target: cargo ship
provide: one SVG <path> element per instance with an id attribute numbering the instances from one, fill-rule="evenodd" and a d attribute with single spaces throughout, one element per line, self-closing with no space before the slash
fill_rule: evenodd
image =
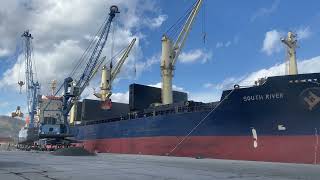
<path id="1" fill-rule="evenodd" d="M 185 21 L 180 32 L 174 26 L 169 29 L 179 36 L 175 38 L 167 32 L 162 38 L 161 72 L 162 78 L 162 88 L 157 88 L 139 84 L 130 84 L 129 89 L 129 103 L 123 103 L 111 102 L 111 84 L 119 72 L 135 42 L 133 39 L 114 68 L 110 62 L 110 67 L 102 66 L 104 59 L 100 57 L 104 45 L 107 39 L 112 19 L 119 13 L 117 6 L 111 6 L 108 20 L 90 57 L 94 57 L 84 62 L 86 67 L 80 77 L 67 77 L 62 86 L 64 90 L 63 97 L 58 99 L 52 106 L 48 106 L 52 100 L 48 100 L 40 110 L 43 117 L 40 122 L 39 135 L 47 138 L 66 137 L 73 136 L 72 142 L 93 152 L 138 154 L 193 157 L 200 158 L 208 158 L 299 163 L 319 164 L 320 158 L 319 136 L 320 126 L 320 73 L 298 74 L 296 55 L 297 40 L 295 33 L 289 32 L 288 37 L 281 39 L 287 49 L 288 60 L 286 64 L 287 75 L 262 78 L 258 79 L 251 87 L 236 85 L 232 88 L 224 90 L 219 101 L 208 103 L 199 102 L 188 100 L 187 93 L 172 90 L 172 80 L 176 62 L 188 35 L 190 28 L 201 5 L 202 0 L 198 0 L 184 17 Z M 93 94 L 101 100 L 84 99 L 80 102 L 81 94 L 97 71 L 102 65 L 101 92 Z M 54 109 L 62 113 L 55 114 Z M 102 45 L 98 43 L 104 38 Z M 177 23 L 181 27 L 182 21 Z"/>
<path id="2" fill-rule="evenodd" d="M 105 119 L 98 120 L 83 119 L 82 123 L 74 126 L 73 131 L 76 139 L 82 141 L 82 146 L 91 151 L 117 153 L 163 155 L 243 160 L 287 162 L 294 163 L 320 163 L 319 153 L 320 109 L 320 72 L 312 74 L 304 74 L 269 77 L 260 84 L 250 87 L 243 88 L 236 85 L 234 89 L 223 91 L 221 102 L 203 103 L 188 101 L 149 108 L 142 111 L 135 111 L 109 118 L 106 114 Z M 147 98 L 153 94 L 149 87 L 144 87 L 144 92 L 141 87 L 139 92 L 130 96 L 130 105 L 140 106 L 132 101 L 135 96 L 143 95 Z M 130 88 L 130 93 L 134 93 L 134 88 Z M 98 102 L 94 108 L 99 109 Z"/>
<path id="3" fill-rule="evenodd" d="M 289 32 L 287 37 L 280 39 L 287 49 L 286 75 L 260 78 L 249 87 L 244 87 L 240 85 L 236 85 L 232 88 L 224 90 L 219 101 L 208 103 L 189 101 L 186 93 L 172 91 L 172 81 L 175 64 L 184 44 L 194 18 L 198 11 L 202 1 L 198 0 L 188 15 L 185 23 L 176 41 L 167 33 L 162 38 L 161 72 L 162 78 L 162 88 L 157 88 L 133 83 L 129 87 L 129 104 L 119 103 L 112 103 L 112 107 L 102 108 L 107 106 L 101 104 L 106 102 L 110 103 L 106 94 L 110 94 L 110 86 L 104 86 L 109 83 L 107 73 L 102 72 L 101 94 L 105 94 L 103 100 L 85 100 L 77 103 L 70 118 L 72 126 L 71 131 L 77 141 L 81 141 L 78 145 L 94 152 L 179 156 L 203 158 L 209 158 L 297 163 L 319 164 L 320 160 L 319 134 L 320 128 L 320 73 L 298 74 L 296 58 L 297 37 L 295 33 Z"/>

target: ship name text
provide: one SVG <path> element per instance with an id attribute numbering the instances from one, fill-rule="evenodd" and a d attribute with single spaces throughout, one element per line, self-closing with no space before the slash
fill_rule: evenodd
<path id="1" fill-rule="evenodd" d="M 255 101 L 259 101 L 270 100 L 283 99 L 284 96 L 283 93 L 272 93 L 268 94 L 261 94 L 255 95 L 243 96 L 243 101 L 246 102 Z"/>

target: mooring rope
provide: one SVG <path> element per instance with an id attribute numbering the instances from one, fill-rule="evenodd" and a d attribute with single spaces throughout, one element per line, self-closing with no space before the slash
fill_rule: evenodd
<path id="1" fill-rule="evenodd" d="M 191 129 L 187 135 L 183 137 L 183 138 L 180 142 L 176 144 L 174 148 L 172 149 L 171 150 L 167 155 L 170 156 L 170 154 L 174 152 L 190 135 L 191 134 L 198 128 L 198 126 L 204 122 L 204 120 L 206 120 L 208 116 L 212 114 L 227 98 L 228 100 L 229 95 L 233 93 L 235 89 L 233 89 L 230 93 L 223 98 L 213 109 L 209 112 L 208 113 L 196 126 Z"/>

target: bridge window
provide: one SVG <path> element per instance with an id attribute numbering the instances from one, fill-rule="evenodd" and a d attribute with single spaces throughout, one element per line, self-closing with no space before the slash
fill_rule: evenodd
<path id="1" fill-rule="evenodd" d="M 44 124 L 48 124 L 55 125 L 57 121 L 57 119 L 53 117 L 44 117 Z"/>

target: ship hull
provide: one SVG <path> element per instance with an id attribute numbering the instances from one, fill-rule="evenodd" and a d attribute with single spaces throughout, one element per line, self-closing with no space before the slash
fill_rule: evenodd
<path id="1" fill-rule="evenodd" d="M 179 156 L 242 160 L 265 161 L 295 163 L 320 164 L 320 157 L 320 118 L 320 89 L 318 83 L 309 83 L 309 80 L 316 81 L 320 80 L 320 74 L 311 74 L 270 78 L 264 85 L 247 88 L 224 91 L 221 104 L 209 110 L 186 112 L 179 112 L 140 118 L 115 121 L 102 121 L 73 127 L 73 133 L 77 140 L 83 141 L 80 145 L 91 151 L 102 152 Z"/>
<path id="2" fill-rule="evenodd" d="M 203 137 L 193 136 L 188 138 L 179 146 L 177 146 L 184 137 L 152 137 L 130 138 L 103 139 L 95 140 L 85 140 L 81 145 L 90 151 L 95 152 L 120 153 L 127 154 L 139 154 L 154 155 L 177 156 L 203 158 L 228 159 L 239 160 L 265 161 L 274 162 L 297 163 L 316 164 L 320 164 L 320 151 L 316 144 L 317 138 L 314 136 L 280 136 L 276 137 L 272 136 L 265 136 L 259 137 L 258 147 L 256 149 L 253 145 L 253 140 L 251 136 L 205 136 Z"/>

